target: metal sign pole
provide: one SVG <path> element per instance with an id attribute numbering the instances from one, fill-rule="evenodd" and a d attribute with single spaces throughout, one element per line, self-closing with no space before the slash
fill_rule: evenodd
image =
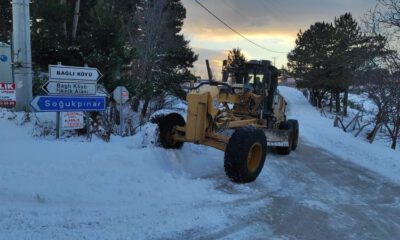
<path id="1" fill-rule="evenodd" d="M 113 92 L 113 97 L 115 101 L 118 105 L 116 106 L 119 106 L 119 118 L 120 116 L 118 132 L 122 136 L 124 131 L 124 127 L 125 121 L 123 111 L 123 104 L 127 101 L 129 97 L 129 93 L 127 89 L 123 86 L 118 86 Z"/>
<path id="2" fill-rule="evenodd" d="M 59 139 L 60 135 L 60 112 L 57 112 L 56 115 L 56 139 Z"/>
<path id="3" fill-rule="evenodd" d="M 123 107 L 122 100 L 122 91 L 124 90 L 120 89 L 120 134 L 122 137 L 123 133 L 123 114 L 122 111 L 123 113 L 122 105 Z"/>
<path id="4" fill-rule="evenodd" d="M 91 135 L 90 130 L 90 116 L 89 112 L 84 112 L 84 113 L 86 117 L 86 124 L 87 138 L 89 141 L 90 137 L 90 133 Z"/>

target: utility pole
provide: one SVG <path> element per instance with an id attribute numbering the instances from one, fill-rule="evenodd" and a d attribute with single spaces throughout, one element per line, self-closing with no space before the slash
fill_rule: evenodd
<path id="1" fill-rule="evenodd" d="M 31 45 L 30 19 L 29 8 L 30 0 L 12 0 L 13 26 L 13 58 L 14 80 L 16 84 L 16 99 L 17 103 L 16 108 L 19 111 L 23 110 L 30 111 L 29 103 L 32 98 L 32 68 Z"/>
<path id="2" fill-rule="evenodd" d="M 274 63 L 275 68 L 276 66 L 276 61 L 277 57 L 273 56 L 275 57 L 272 57 L 274 61 L 273 60 Z"/>

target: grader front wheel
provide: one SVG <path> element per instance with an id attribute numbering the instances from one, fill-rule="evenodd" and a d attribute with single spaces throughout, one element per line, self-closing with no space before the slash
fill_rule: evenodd
<path id="1" fill-rule="evenodd" d="M 260 173 L 263 167 L 265 160 L 267 148 L 267 140 L 263 131 L 253 127 L 245 127 L 236 130 L 231 137 L 227 145 L 225 152 L 225 157 L 224 166 L 226 175 L 233 181 L 239 183 L 246 183 L 254 181 Z"/>

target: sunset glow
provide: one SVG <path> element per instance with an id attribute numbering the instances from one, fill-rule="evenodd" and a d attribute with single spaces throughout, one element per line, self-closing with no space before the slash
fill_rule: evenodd
<path id="1" fill-rule="evenodd" d="M 375 6 L 376 0 L 335 0 L 329 1 L 307 0 L 303 1 L 289 0 L 274 1 L 270 0 L 250 0 L 246 1 L 240 0 L 200 0 L 203 4 L 224 21 L 247 38 L 266 48 L 282 53 L 278 53 L 267 51 L 252 44 L 230 30 L 203 9 L 192 0 L 181 0 L 188 11 L 183 31 L 191 46 L 199 56 L 199 60 L 195 64 L 194 73 L 206 78 L 205 59 L 209 59 L 216 79 L 220 79 L 222 60 L 227 57 L 227 52 L 233 48 L 240 48 L 248 59 L 269 59 L 279 68 L 287 63 L 287 53 L 292 50 L 295 44 L 296 36 L 300 29 L 304 30 L 317 21 L 324 21 L 333 22 L 334 18 L 350 11 L 356 19 L 360 19 L 366 12 Z"/>

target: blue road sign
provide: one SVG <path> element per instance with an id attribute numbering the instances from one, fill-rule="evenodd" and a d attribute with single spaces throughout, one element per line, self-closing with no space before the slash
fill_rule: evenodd
<path id="1" fill-rule="evenodd" d="M 106 98 L 99 96 L 76 97 L 64 96 L 37 96 L 31 100 L 30 105 L 37 111 L 59 112 L 84 111 L 104 111 L 106 108 Z"/>
<path id="2" fill-rule="evenodd" d="M 7 62 L 8 58 L 6 55 L 0 55 L 0 61 L 5 62 Z"/>

